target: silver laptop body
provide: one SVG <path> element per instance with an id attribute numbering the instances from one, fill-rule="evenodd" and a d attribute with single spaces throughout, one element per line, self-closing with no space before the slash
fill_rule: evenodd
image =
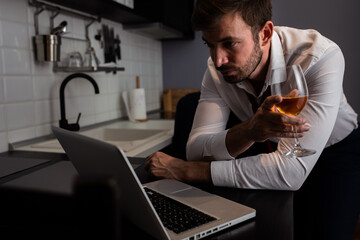
<path id="1" fill-rule="evenodd" d="M 142 185 L 139 180 L 129 161 L 123 151 L 114 145 L 95 139 L 91 138 L 66 130 L 55 127 L 52 127 L 53 132 L 64 149 L 67 155 L 80 175 L 108 175 L 113 176 L 117 179 L 121 196 L 121 212 L 123 216 L 152 236 L 158 239 L 199 239 L 249 219 L 255 217 L 256 211 L 248 207 L 213 194 L 208 193 L 199 189 L 175 180 L 164 179 L 152 182 Z M 178 234 L 164 227 L 149 198 L 143 188 L 146 187 L 192 207 L 205 213 L 215 218 L 215 220 L 203 225 Z"/>

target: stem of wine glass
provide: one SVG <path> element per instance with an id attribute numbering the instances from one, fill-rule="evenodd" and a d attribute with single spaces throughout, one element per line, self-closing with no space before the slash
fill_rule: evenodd
<path id="1" fill-rule="evenodd" d="M 302 149 L 299 141 L 298 138 L 296 125 L 293 125 L 293 130 L 295 134 L 295 141 L 294 150 L 297 151 L 301 151 L 301 149 Z"/>

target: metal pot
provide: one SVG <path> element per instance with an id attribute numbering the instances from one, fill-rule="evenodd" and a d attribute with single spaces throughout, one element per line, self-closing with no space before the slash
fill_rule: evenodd
<path id="1" fill-rule="evenodd" d="M 34 38 L 35 60 L 40 61 L 48 61 L 55 62 L 60 61 L 60 53 L 61 37 L 57 35 L 51 35 L 36 35 Z"/>

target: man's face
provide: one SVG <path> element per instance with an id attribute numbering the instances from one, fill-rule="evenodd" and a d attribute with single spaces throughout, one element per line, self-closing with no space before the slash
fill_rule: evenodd
<path id="1" fill-rule="evenodd" d="M 258 36 L 255 36 L 255 42 L 252 34 L 250 26 L 248 26 L 238 14 L 230 14 L 224 16 L 219 23 L 216 29 L 209 31 L 202 31 L 203 39 L 208 46 L 210 51 L 210 55 L 214 63 L 217 70 L 221 72 L 225 80 L 229 83 L 237 83 L 245 80 L 249 78 L 259 65 L 263 55 L 263 52 L 260 47 L 258 39 Z"/>

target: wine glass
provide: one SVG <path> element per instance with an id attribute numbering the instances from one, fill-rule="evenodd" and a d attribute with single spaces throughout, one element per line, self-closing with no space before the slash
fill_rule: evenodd
<path id="1" fill-rule="evenodd" d="M 301 111 L 304 107 L 307 101 L 308 95 L 308 91 L 306 81 L 302 70 L 299 65 L 293 65 L 285 67 L 277 68 L 272 70 L 272 74 L 271 91 L 272 95 L 280 95 L 283 99 L 281 103 L 275 105 L 276 109 L 280 112 L 288 115 L 297 116 Z M 311 155 L 316 153 L 316 151 L 311 149 L 305 149 L 301 147 L 297 134 L 296 125 L 292 126 L 295 136 L 295 143 L 293 149 L 283 154 L 284 157 L 303 157 Z"/>

